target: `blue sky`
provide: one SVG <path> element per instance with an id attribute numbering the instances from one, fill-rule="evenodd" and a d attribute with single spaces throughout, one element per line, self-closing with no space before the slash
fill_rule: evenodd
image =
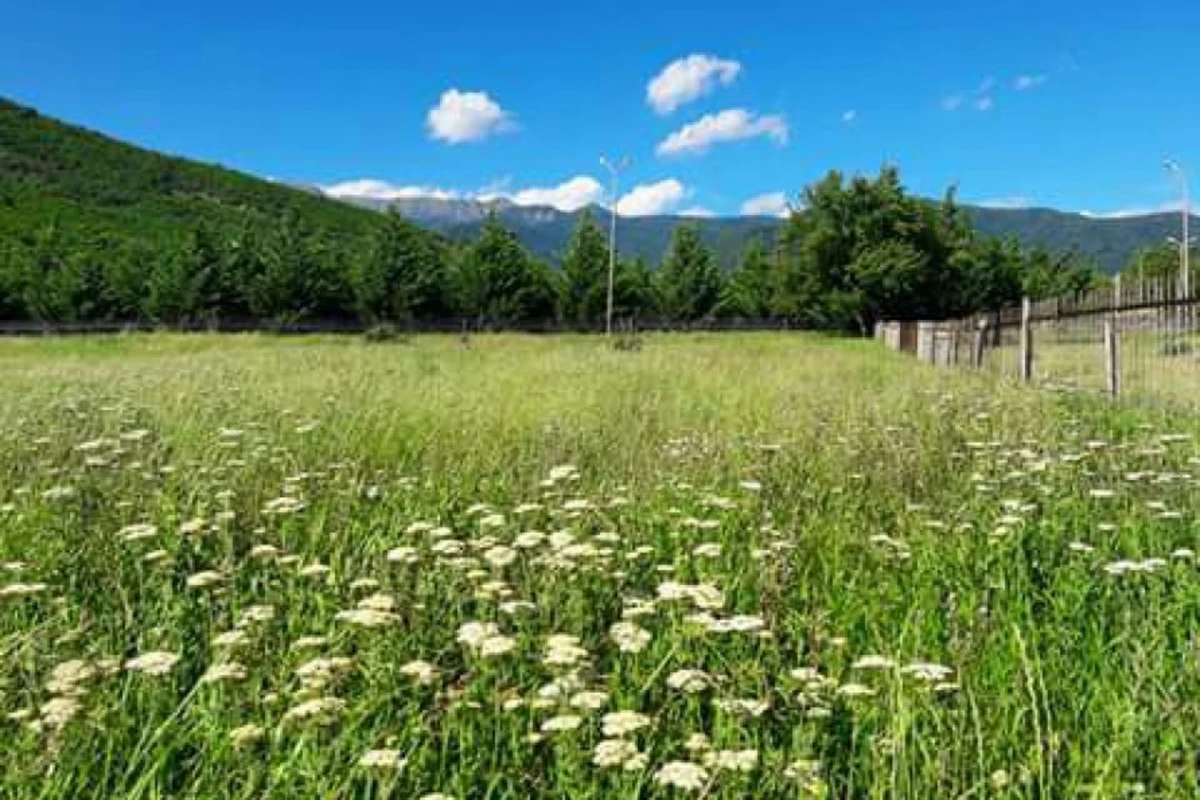
<path id="1" fill-rule="evenodd" d="M 933 196 L 956 182 L 964 200 L 1112 213 L 1173 207 L 1179 192 L 1161 166 L 1164 155 L 1200 171 L 1200 4 L 1177 2 L 961 2 L 747 3 L 662 0 L 653 3 L 483 2 L 232 2 L 178 3 L 0 0 L 0 93 L 51 114 L 140 144 L 278 179 L 341 187 L 341 192 L 500 195 L 567 206 L 605 198 L 599 153 L 629 154 L 633 164 L 622 178 L 622 210 L 735 214 L 744 209 L 771 211 L 829 169 L 874 172 L 884 161 L 896 163 L 911 190 Z"/>

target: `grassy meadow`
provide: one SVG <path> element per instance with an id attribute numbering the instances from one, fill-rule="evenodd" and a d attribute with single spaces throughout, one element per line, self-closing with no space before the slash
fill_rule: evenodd
<path id="1" fill-rule="evenodd" d="M 0 797 L 23 798 L 901 798 L 1192 798 L 1200 796 L 1200 574 L 1196 565 L 1200 418 L 1079 395 L 1019 390 L 984 377 L 931 369 L 867 342 L 778 334 L 647 337 L 641 352 L 614 352 L 601 338 L 425 337 L 383 345 L 336 338 L 158 336 L 0 341 Z"/>

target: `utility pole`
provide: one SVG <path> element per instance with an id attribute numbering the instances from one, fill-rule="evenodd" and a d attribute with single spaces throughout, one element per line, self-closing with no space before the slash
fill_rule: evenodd
<path id="1" fill-rule="evenodd" d="M 1182 221 L 1182 237 L 1180 241 L 1181 277 L 1181 290 L 1185 300 L 1190 299 L 1190 252 L 1191 240 L 1189 236 L 1190 212 L 1190 196 L 1187 175 L 1178 162 L 1172 159 L 1165 159 L 1164 168 L 1169 172 L 1176 176 L 1180 183 L 1182 195 L 1181 213 Z"/>
<path id="2" fill-rule="evenodd" d="M 610 161 L 606 156 L 600 156 L 600 164 L 607 169 L 610 174 L 610 204 L 611 212 L 610 216 L 609 261 L 607 288 L 607 305 L 605 330 L 606 336 L 611 336 L 612 328 L 614 281 L 616 258 L 616 247 L 618 190 L 619 174 L 630 166 L 630 158 L 622 157 L 615 162 Z"/>

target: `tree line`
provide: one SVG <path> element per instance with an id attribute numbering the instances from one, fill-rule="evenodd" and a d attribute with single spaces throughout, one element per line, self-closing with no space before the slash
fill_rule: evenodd
<path id="1" fill-rule="evenodd" d="M 457 318 L 494 326 L 552 322 L 584 328 L 602 324 L 607 304 L 609 253 L 606 233 L 591 213 L 583 213 L 557 269 L 533 257 L 493 215 L 472 241 L 453 241 L 424 230 L 391 212 L 360 231 L 318 226 L 292 213 L 269 219 L 248 212 L 233 223 L 202 219 L 184 233 L 146 242 L 51 222 L 0 241 L 0 319 L 57 322 L 119 321 L 194 322 L 227 318 L 286 322 L 357 319 L 366 325 Z M 615 319 L 684 322 L 727 317 L 785 320 L 800 327 L 868 332 L 877 319 L 938 319 L 1014 305 L 1024 294 L 1039 299 L 1084 290 L 1102 279 L 1094 268 L 1071 254 L 1056 254 L 977 234 L 951 191 L 938 203 L 907 194 L 894 167 L 886 167 L 876 176 L 846 179 L 835 171 L 804 191 L 800 205 L 774 237 L 752 240 L 734 270 L 723 272 L 693 226 L 681 223 L 659 265 L 618 257 L 614 273 L 613 302 Z"/>

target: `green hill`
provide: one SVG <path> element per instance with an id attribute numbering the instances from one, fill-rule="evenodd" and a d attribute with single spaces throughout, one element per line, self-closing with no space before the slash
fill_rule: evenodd
<path id="1" fill-rule="evenodd" d="M 69 237 L 107 236 L 125 237 L 152 245 L 195 228 L 198 223 L 208 223 L 220 228 L 250 224 L 274 224 L 288 215 L 309 227 L 355 236 L 367 232 L 378 223 L 378 215 L 299 190 L 258 179 L 231 170 L 161 154 L 122 143 L 85 129 L 44 117 L 33 110 L 0 98 L 0 235 L 26 236 L 43 225 L 54 224 Z"/>
<path id="2" fill-rule="evenodd" d="M 1163 244 L 1168 236 L 1180 236 L 1181 216 L 1176 213 L 1160 213 L 1136 216 L 1103 218 L 1049 209 L 1000 209 L 968 207 L 968 213 L 977 231 L 996 236 L 1013 236 L 1026 245 L 1036 245 L 1055 252 L 1073 250 L 1091 260 L 1106 272 L 1112 274 L 1127 266 L 1138 250 Z M 1193 224 L 1200 222 L 1193 216 Z"/>

